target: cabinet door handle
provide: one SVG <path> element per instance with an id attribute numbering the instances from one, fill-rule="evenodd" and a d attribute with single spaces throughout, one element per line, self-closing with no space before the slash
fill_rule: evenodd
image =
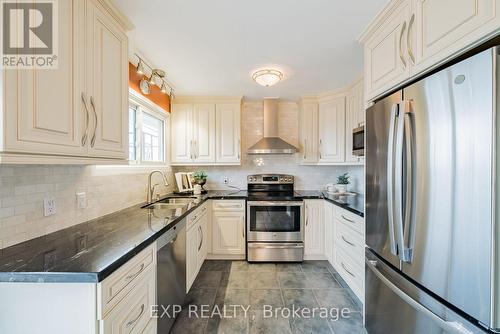
<path id="1" fill-rule="evenodd" d="M 239 138 L 238 143 L 238 160 L 240 160 L 241 152 L 241 141 Z"/>
<path id="2" fill-rule="evenodd" d="M 307 156 L 306 151 L 307 153 L 307 139 L 304 139 L 304 152 L 303 159 L 306 160 Z"/>
<path id="3" fill-rule="evenodd" d="M 346 243 L 354 247 L 355 245 L 356 244 L 352 243 L 349 241 L 342 235 L 341 237 L 345 243 Z"/>
<path id="4" fill-rule="evenodd" d="M 91 141 L 91 147 L 94 147 L 95 144 L 97 127 L 98 117 L 96 111 L 95 103 L 93 98 L 91 95 L 90 100 L 90 101 L 93 111 L 95 123 L 94 125 L 94 129 Z"/>
<path id="5" fill-rule="evenodd" d="M 190 159 L 193 159 L 193 140 L 190 140 L 189 146 L 191 147 L 189 149 L 190 153 Z"/>
<path id="6" fill-rule="evenodd" d="M 308 206 L 307 204 L 305 208 L 306 212 L 306 220 L 305 225 L 308 226 L 308 217 L 309 219 L 308 212 Z"/>
<path id="7" fill-rule="evenodd" d="M 140 312 L 137 317 L 130 321 L 126 324 L 126 327 L 130 327 L 132 325 L 143 315 L 145 308 L 145 304 L 142 304 L 140 310 Z"/>
<path id="8" fill-rule="evenodd" d="M 415 57 L 413 51 L 411 33 L 415 18 L 415 14 L 414 13 L 411 17 L 408 27 L 407 36 L 407 46 L 409 55 L 412 65 L 415 65 Z"/>
<path id="9" fill-rule="evenodd" d="M 137 272 L 126 277 L 126 280 L 129 281 L 133 279 L 139 275 L 144 269 L 145 265 L 146 264 L 142 263 L 138 271 Z"/>
<path id="10" fill-rule="evenodd" d="M 356 277 L 352 272 L 347 269 L 343 262 L 341 262 L 341 265 L 346 272 L 353 277 Z"/>
<path id="11" fill-rule="evenodd" d="M 87 103 L 85 94 L 83 91 L 81 95 L 85 111 L 85 129 L 84 134 L 82 137 L 82 146 L 85 146 L 88 138 L 89 119 L 90 117 Z"/>
<path id="12" fill-rule="evenodd" d="M 245 237 L 245 222 L 243 217 L 242 219 L 242 223 L 243 221 L 242 228 L 243 226 L 242 230 L 243 234 L 242 232 L 243 240 Z"/>
<path id="13" fill-rule="evenodd" d="M 320 159 L 322 159 L 322 139 L 320 139 L 319 142 L 319 148 L 318 150 Z"/>
<path id="14" fill-rule="evenodd" d="M 405 21 L 402 26 L 400 34 L 399 43 L 400 59 L 403 65 L 403 69 L 406 69 L 407 63 L 406 65 L 406 60 L 405 60 L 402 48 L 402 41 L 406 27 L 406 21 Z"/>
<path id="15" fill-rule="evenodd" d="M 201 226 L 198 226 L 198 232 L 200 236 L 200 242 L 198 248 L 198 250 L 199 252 L 202 246 L 202 241 L 203 243 L 202 237 Z"/>
<path id="16" fill-rule="evenodd" d="M 341 215 L 342 218 L 347 221 L 353 223 L 354 223 L 356 222 L 347 218 L 343 215 Z"/>

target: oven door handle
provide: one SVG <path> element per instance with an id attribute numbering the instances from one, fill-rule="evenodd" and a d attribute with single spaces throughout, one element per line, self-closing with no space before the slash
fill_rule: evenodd
<path id="1" fill-rule="evenodd" d="M 303 202 L 301 201 L 251 201 L 247 202 L 248 206 L 303 206 Z"/>
<path id="2" fill-rule="evenodd" d="M 258 243 L 250 242 L 252 243 L 248 243 L 248 247 L 250 248 L 254 248 L 273 249 L 279 249 L 302 248 L 304 247 L 303 244 L 290 244 L 282 245 L 284 244 L 276 245 L 271 245 L 268 243 L 266 244 L 262 243 Z"/>

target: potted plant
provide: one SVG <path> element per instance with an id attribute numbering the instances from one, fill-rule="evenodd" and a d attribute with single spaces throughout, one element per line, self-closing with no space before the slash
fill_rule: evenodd
<path id="1" fill-rule="evenodd" d="M 204 171 L 198 171 L 193 174 L 194 183 L 200 185 L 203 189 L 203 185 L 205 185 L 207 178 L 208 174 Z"/>
<path id="2" fill-rule="evenodd" d="M 339 193 L 346 193 L 347 191 L 347 185 L 350 184 L 349 178 L 350 178 L 349 174 L 347 173 L 345 173 L 337 177 L 337 183 L 335 186 Z"/>

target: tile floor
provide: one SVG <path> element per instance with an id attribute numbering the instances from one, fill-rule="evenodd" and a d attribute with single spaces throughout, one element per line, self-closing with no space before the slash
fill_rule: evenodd
<path id="1" fill-rule="evenodd" d="M 244 333 L 276 334 L 281 333 L 318 333 L 351 334 L 366 333 L 362 323 L 362 307 L 359 301 L 327 261 L 306 261 L 301 264 L 249 264 L 245 261 L 226 261 L 206 260 L 203 265 L 188 295 L 188 306 L 180 313 L 172 329 L 172 333 L 187 333 L 191 334 L 202 333 L 225 333 L 229 334 Z M 331 314 L 320 313 L 320 309 L 327 310 Z M 293 316 L 293 308 L 301 310 Z M 270 315 L 278 309 L 278 316 Z M 314 307 L 317 311 L 314 316 L 312 314 Z M 344 318 L 339 314 L 344 310 Z M 299 313 L 307 310 L 311 313 Z M 248 309 L 246 313 L 242 308 Z"/>

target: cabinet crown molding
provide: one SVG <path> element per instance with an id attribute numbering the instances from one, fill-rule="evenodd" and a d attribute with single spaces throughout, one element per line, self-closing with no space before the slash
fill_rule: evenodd
<path id="1" fill-rule="evenodd" d="M 221 103 L 241 103 L 244 96 L 203 96 L 179 95 L 174 97 L 172 101 L 173 104 L 190 103 L 208 103 L 212 104 Z"/>
<path id="2" fill-rule="evenodd" d="M 134 29 L 135 27 L 133 23 L 124 14 L 119 8 L 116 4 L 114 0 L 97 0 L 107 11 L 121 26 L 124 30 L 129 31 Z"/>
<path id="3" fill-rule="evenodd" d="M 383 7 L 358 36 L 357 40 L 360 44 L 364 44 L 368 38 L 372 36 L 377 30 L 391 14 L 397 6 L 407 0 L 391 0 Z"/>

